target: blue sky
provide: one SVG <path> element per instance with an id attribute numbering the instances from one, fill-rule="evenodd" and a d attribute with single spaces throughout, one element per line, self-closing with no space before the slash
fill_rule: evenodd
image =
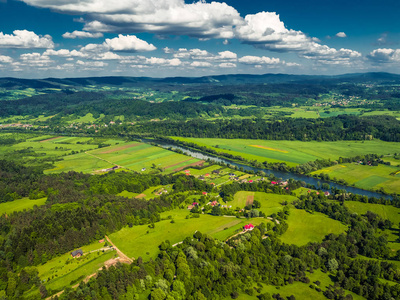
<path id="1" fill-rule="evenodd" d="M 241 0 L 215 1 L 153 0 L 121 0 L 117 1 L 101 0 L 0 0 L 0 77 L 7 76 L 30 78 L 55 77 L 110 76 L 198 76 L 218 74 L 243 73 L 260 74 L 271 73 L 312 74 L 337 74 L 355 72 L 382 71 L 400 73 L 400 17 L 400 2 L 393 0 L 374 1 L 368 0 L 324 0 L 283 1 L 274 0 L 264 1 L 260 0 L 246 1 Z"/>

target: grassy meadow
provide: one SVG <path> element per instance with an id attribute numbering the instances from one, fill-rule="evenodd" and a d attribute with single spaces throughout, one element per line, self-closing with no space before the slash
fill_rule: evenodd
<path id="1" fill-rule="evenodd" d="M 257 192 L 239 191 L 234 195 L 234 200 L 227 203 L 227 204 L 232 206 L 233 209 L 236 209 L 238 207 L 243 209 L 246 204 L 246 202 L 249 197 L 254 199 L 260 201 L 262 207 L 257 210 L 264 212 L 268 216 L 274 213 L 281 211 L 283 207 L 281 204 L 282 202 L 287 201 L 289 204 L 298 198 L 288 195 L 280 195 L 261 192 Z"/>
<path id="2" fill-rule="evenodd" d="M 171 137 L 178 140 L 195 143 L 201 146 L 205 146 L 219 152 L 223 152 L 235 155 L 239 155 L 246 159 L 262 162 L 266 161 L 271 162 L 284 162 L 291 166 L 293 166 L 318 159 L 329 159 L 336 160 L 340 157 L 352 157 L 358 155 L 375 153 L 379 155 L 393 154 L 399 151 L 398 143 L 392 142 L 386 142 L 378 140 L 364 141 L 345 141 L 325 142 L 309 141 L 311 142 L 293 141 L 259 140 L 237 139 L 194 138 Z"/>
<path id="3" fill-rule="evenodd" d="M 236 229 L 240 229 L 246 224 L 250 222 L 257 225 L 263 222 L 268 222 L 268 220 L 262 218 L 258 218 L 249 220 L 245 219 L 240 219 L 233 217 L 220 217 L 208 215 L 200 215 L 200 218 L 185 219 L 191 213 L 186 209 L 175 209 L 175 210 L 164 212 L 161 217 L 166 218 L 170 215 L 175 222 L 171 224 L 171 219 L 165 220 L 155 223 L 155 228 L 150 228 L 146 225 L 135 226 L 131 228 L 126 227 L 117 232 L 113 233 L 109 237 L 120 250 L 130 257 L 136 258 L 140 256 L 144 259 L 154 258 L 158 252 L 158 247 L 162 241 L 168 240 L 173 244 L 183 241 L 187 237 L 192 235 L 197 231 L 211 235 L 216 238 L 223 240 L 234 234 Z"/>
<path id="4" fill-rule="evenodd" d="M 96 272 L 103 267 L 104 263 L 116 256 L 116 252 L 109 250 L 102 251 L 104 247 L 104 243 L 100 243 L 97 242 L 78 248 L 83 250 L 84 254 L 81 258 L 71 258 L 71 251 L 56 257 L 43 264 L 37 266 L 39 278 L 43 281 L 47 289 L 55 291 L 61 290 L 67 287 L 72 287 L 88 276 Z M 39 294 L 38 288 L 30 291 L 30 296 Z"/>
<path id="5" fill-rule="evenodd" d="M 399 170 L 400 168 L 398 167 L 383 165 L 379 164 L 378 166 L 368 166 L 351 163 L 344 164 L 340 164 L 336 165 L 313 172 L 312 174 L 317 174 L 324 173 L 329 175 L 331 179 L 333 178 L 344 179 L 349 185 L 353 185 L 359 188 L 378 190 L 382 188 L 387 192 L 392 193 L 400 193 L 400 177 L 391 175 L 390 174 Z"/>
<path id="6" fill-rule="evenodd" d="M 327 235 L 331 233 L 338 234 L 345 232 L 348 227 L 337 221 L 329 218 L 325 215 L 317 212 L 311 213 L 304 210 L 290 209 L 290 214 L 287 221 L 288 225 L 288 229 L 281 237 L 282 242 L 289 244 L 294 244 L 300 246 L 307 244 L 309 242 L 322 242 L 322 239 Z"/>
<path id="7" fill-rule="evenodd" d="M 32 200 L 28 198 L 24 198 L 16 200 L 9 202 L 0 203 L 0 215 L 7 214 L 11 214 L 9 213 L 20 211 L 32 209 L 35 205 L 39 206 L 44 205 L 47 199 L 47 197 L 43 197 L 45 198 L 35 199 L 37 200 Z"/>

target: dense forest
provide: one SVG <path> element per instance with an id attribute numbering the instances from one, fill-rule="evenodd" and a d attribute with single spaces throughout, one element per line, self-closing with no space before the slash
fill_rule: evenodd
<path id="1" fill-rule="evenodd" d="M 400 121 L 393 117 L 389 116 L 358 117 L 347 115 L 342 115 L 335 117 L 319 119 L 286 118 L 282 120 L 270 121 L 259 119 L 225 120 L 216 120 L 211 122 L 197 119 L 182 122 L 178 121 L 169 121 L 145 123 L 141 123 L 131 127 L 127 126 L 120 129 L 116 128 L 111 128 L 103 131 L 138 134 L 153 134 L 161 136 L 176 136 L 206 138 L 230 138 L 279 140 L 324 141 L 351 140 L 366 140 L 375 138 L 387 141 L 400 142 Z"/>

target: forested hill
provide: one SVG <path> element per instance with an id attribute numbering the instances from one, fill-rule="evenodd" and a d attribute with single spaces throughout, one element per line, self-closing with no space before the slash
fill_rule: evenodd
<path id="1" fill-rule="evenodd" d="M 221 84 L 240 84 L 263 83 L 281 83 L 296 82 L 301 83 L 312 82 L 320 84 L 357 83 L 388 83 L 393 84 L 400 83 L 400 75 L 388 73 L 358 73 L 356 74 L 346 74 L 333 76 L 313 75 L 268 74 L 258 75 L 242 74 L 222 75 L 198 77 L 175 77 L 161 78 L 139 77 L 98 77 L 76 78 L 67 78 L 23 79 L 7 77 L 5 78 L 0 78 L 0 88 L 10 89 L 11 88 L 42 88 L 46 89 L 57 88 L 63 89 L 77 87 L 96 85 L 108 85 L 132 87 L 133 86 L 145 86 L 157 84 L 202 84 L 206 83 Z"/>

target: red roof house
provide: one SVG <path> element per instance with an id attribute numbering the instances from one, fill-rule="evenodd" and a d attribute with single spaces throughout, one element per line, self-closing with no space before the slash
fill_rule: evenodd
<path id="1" fill-rule="evenodd" d="M 207 195 L 207 192 L 202 192 L 203 195 Z"/>
<path id="2" fill-rule="evenodd" d="M 252 225 L 251 223 L 246 225 L 245 224 L 244 229 L 246 231 L 253 230 L 254 229 L 254 225 Z"/>

